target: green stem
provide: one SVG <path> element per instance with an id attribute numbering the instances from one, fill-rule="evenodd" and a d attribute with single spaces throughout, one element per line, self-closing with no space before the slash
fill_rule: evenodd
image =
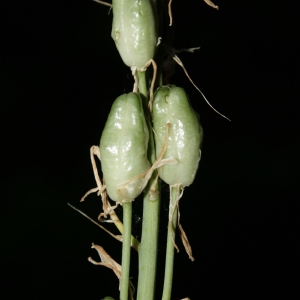
<path id="1" fill-rule="evenodd" d="M 123 221 L 124 229 L 122 237 L 122 269 L 121 273 L 120 294 L 120 299 L 123 300 L 128 300 L 129 286 L 129 279 L 130 263 L 131 241 L 131 234 L 132 212 L 132 203 L 130 202 L 126 202 L 124 203 L 123 204 Z"/>
<path id="2" fill-rule="evenodd" d="M 167 240 L 166 258 L 165 267 L 165 271 L 164 284 L 162 300 L 171 300 L 172 286 L 173 275 L 174 261 L 174 250 L 175 234 L 177 222 L 177 217 L 178 211 L 177 206 L 174 208 L 175 203 L 179 196 L 180 192 L 180 186 L 170 187 L 170 197 L 169 218 L 169 222 Z"/>
<path id="3" fill-rule="evenodd" d="M 158 182 L 157 184 L 156 182 L 155 187 L 152 191 L 147 191 L 144 196 L 143 218 L 142 231 L 142 237 L 139 249 L 139 274 L 138 281 L 137 300 L 153 300 L 155 292 L 156 266 L 157 256 L 159 224 L 160 198 Z M 149 182 L 149 187 L 155 181 L 154 175 Z"/>
<path id="4" fill-rule="evenodd" d="M 138 83 L 139 92 L 142 96 L 145 103 L 145 100 L 147 103 L 148 95 L 148 91 L 146 79 L 146 71 L 137 71 Z"/>
<path id="5" fill-rule="evenodd" d="M 156 266 L 158 242 L 159 223 L 160 201 L 160 194 L 159 185 L 157 179 L 157 172 L 155 171 L 149 181 L 144 193 L 143 212 L 142 236 L 139 248 L 139 274 L 138 279 L 137 300 L 153 300 L 155 292 Z M 147 96 L 148 92 L 145 72 L 138 72 L 139 86 L 139 91 L 142 96 L 144 104 L 145 112 L 150 134 L 148 153 L 148 159 L 153 164 L 156 158 L 150 113 L 148 110 L 148 100 Z"/>

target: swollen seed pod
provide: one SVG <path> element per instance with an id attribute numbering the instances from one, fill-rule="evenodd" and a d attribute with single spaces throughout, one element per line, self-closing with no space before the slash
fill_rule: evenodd
<path id="1" fill-rule="evenodd" d="M 149 60 L 154 57 L 157 42 L 158 38 L 157 34 L 156 13 L 155 2 L 150 0 L 112 0 L 113 14 L 113 22 L 111 35 L 114 41 L 123 61 L 127 66 L 132 67 L 143 68 Z"/>
<path id="2" fill-rule="evenodd" d="M 100 147 L 102 171 L 104 176 L 107 192 L 111 199 L 118 202 L 132 201 L 140 194 L 142 187 L 143 174 L 150 168 L 150 164 L 147 158 L 147 151 L 148 147 L 149 133 L 145 118 L 140 95 L 136 93 L 124 94 L 118 97 L 113 104 L 103 131 L 100 141 Z"/>
<path id="3" fill-rule="evenodd" d="M 164 86 L 158 89 L 154 95 L 153 108 L 153 122 L 155 134 L 156 150 L 157 155 L 162 149 L 166 132 L 167 123 L 170 123 L 170 130 L 168 140 L 167 149 L 164 156 L 166 158 L 173 158 L 179 162 L 177 164 L 165 165 L 160 168 L 159 175 L 161 179 L 170 185 L 179 184 L 183 187 L 188 186 L 193 182 L 197 171 L 200 158 L 200 151 L 203 135 L 203 131 L 196 114 L 189 102 L 188 96 L 183 89 L 172 85 L 174 86 Z"/>

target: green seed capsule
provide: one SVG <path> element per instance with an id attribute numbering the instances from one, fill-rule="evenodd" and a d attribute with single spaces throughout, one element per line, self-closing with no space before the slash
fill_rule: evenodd
<path id="1" fill-rule="evenodd" d="M 138 177 L 150 168 L 150 164 L 147 158 L 147 153 L 149 133 L 142 106 L 142 100 L 139 94 L 135 93 L 128 94 L 124 94 L 118 97 L 113 104 L 100 140 L 101 165 L 106 185 L 107 193 L 111 199 L 118 202 L 131 201 L 141 193 L 142 177 Z"/>
<path id="2" fill-rule="evenodd" d="M 203 136 L 203 131 L 196 114 L 189 102 L 188 96 L 183 89 L 175 86 L 165 86 L 158 89 L 154 95 L 153 108 L 153 119 L 156 141 L 156 153 L 158 155 L 163 147 L 167 123 L 170 123 L 170 130 L 168 140 L 167 149 L 164 156 L 166 158 L 173 158 L 177 160 L 178 164 L 165 165 L 160 169 L 159 174 L 160 178 L 170 185 L 179 184 L 183 187 L 188 186 L 193 182 L 197 171 L 200 158 L 200 148 Z"/>
<path id="3" fill-rule="evenodd" d="M 157 42 L 158 38 L 157 33 L 157 28 L 154 8 L 155 2 L 148 0 L 112 0 L 113 14 L 113 22 L 111 35 L 114 41 L 123 61 L 127 66 L 132 67 L 143 68 L 148 61 L 154 57 Z"/>

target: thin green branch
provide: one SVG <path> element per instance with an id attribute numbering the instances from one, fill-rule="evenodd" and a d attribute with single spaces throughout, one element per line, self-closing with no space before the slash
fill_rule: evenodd
<path id="1" fill-rule="evenodd" d="M 132 202 L 127 202 L 123 203 L 123 221 L 124 229 L 123 233 L 122 256 L 122 269 L 121 273 L 120 294 L 120 299 L 123 300 L 128 300 L 129 286 L 130 259 L 131 245 L 131 235 L 132 213 Z"/>
<path id="2" fill-rule="evenodd" d="M 137 71 L 138 82 L 138 86 L 139 92 L 142 96 L 143 98 L 143 100 L 147 101 L 148 97 L 148 91 L 146 79 L 146 71 Z"/>
<path id="3" fill-rule="evenodd" d="M 162 300 L 170 300 L 172 291 L 173 272 L 174 264 L 174 251 L 175 235 L 177 222 L 178 208 L 176 202 L 180 194 L 180 188 L 181 187 L 177 186 L 170 187 L 170 195 L 169 218 L 169 222 L 167 240 L 166 258 L 165 263 L 165 269 L 164 284 Z"/>

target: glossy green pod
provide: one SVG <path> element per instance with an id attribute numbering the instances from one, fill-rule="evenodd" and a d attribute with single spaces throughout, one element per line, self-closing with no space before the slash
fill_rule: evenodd
<path id="1" fill-rule="evenodd" d="M 151 167 L 147 157 L 148 142 L 149 138 L 149 133 L 144 114 L 142 104 L 142 100 L 139 94 L 135 93 L 124 94 L 118 97 L 113 104 L 103 131 L 100 141 L 101 164 L 106 186 L 107 192 L 110 198 L 115 201 L 120 202 L 131 201 L 141 193 L 142 178 L 131 181 L 145 172 Z"/>
<path id="2" fill-rule="evenodd" d="M 114 41 L 123 61 L 127 66 L 132 67 L 143 68 L 148 61 L 154 57 L 156 46 L 158 40 L 155 7 L 155 2 L 148 0 L 112 0 L 113 14 L 113 22 L 111 35 Z"/>
<path id="3" fill-rule="evenodd" d="M 164 144 L 167 123 L 170 123 L 170 128 L 167 147 L 164 158 L 173 158 L 177 160 L 178 164 L 168 164 L 161 167 L 159 173 L 161 179 L 170 185 L 179 184 L 183 187 L 188 186 L 194 181 L 200 159 L 200 149 L 203 137 L 203 131 L 198 119 L 197 115 L 191 106 L 186 92 L 181 88 L 174 86 L 163 86 L 157 90 L 154 96 L 153 107 L 153 124 L 155 132 L 156 154 L 159 154 Z"/>

